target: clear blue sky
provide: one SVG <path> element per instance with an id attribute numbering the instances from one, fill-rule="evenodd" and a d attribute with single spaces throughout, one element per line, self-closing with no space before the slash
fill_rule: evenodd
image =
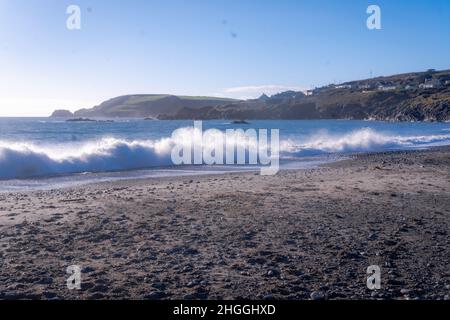
<path id="1" fill-rule="evenodd" d="M 93 106 L 105 99 L 124 94 L 141 93 L 162 93 L 240 97 L 255 97 L 263 92 L 272 93 L 286 89 L 299 89 L 374 76 L 429 69 L 450 69 L 450 0 L 373 1 L 357 0 L 203 0 L 0 0 L 0 115 L 46 115 L 55 108 L 75 109 Z M 81 6 L 82 30 L 70 31 L 66 28 L 66 7 L 72 4 Z M 366 25 L 366 9 L 371 3 L 381 6 L 382 30 L 367 30 Z"/>

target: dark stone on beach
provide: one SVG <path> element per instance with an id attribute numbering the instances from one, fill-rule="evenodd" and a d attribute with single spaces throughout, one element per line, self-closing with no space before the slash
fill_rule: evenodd
<path id="1" fill-rule="evenodd" d="M 387 240 L 384 241 L 384 245 L 385 244 L 389 246 L 393 246 L 397 244 L 397 243 L 396 241 L 387 239 Z"/>
<path id="2" fill-rule="evenodd" d="M 199 253 L 198 250 L 190 248 L 186 248 L 183 253 L 185 255 L 195 255 Z"/>
<path id="3" fill-rule="evenodd" d="M 53 299 L 57 297 L 57 294 L 55 292 L 51 292 L 45 291 L 44 293 L 43 291 L 43 296 L 47 299 Z"/>
<path id="4" fill-rule="evenodd" d="M 183 266 L 182 272 L 190 272 L 194 269 L 190 266 L 185 266 L 184 268 Z"/>
<path id="5" fill-rule="evenodd" d="M 190 255 L 194 255 L 199 253 L 198 250 L 187 247 L 179 246 L 178 246 L 168 249 L 165 250 L 165 253 L 170 254 L 177 254 Z"/>
<path id="6" fill-rule="evenodd" d="M 400 292 L 402 295 L 407 295 L 411 293 L 412 292 L 408 289 L 401 289 Z"/>
<path id="7" fill-rule="evenodd" d="M 41 299 L 41 296 L 36 294 L 27 294 L 11 292 L 7 292 L 0 296 L 2 300 L 37 300 Z"/>
<path id="8" fill-rule="evenodd" d="M 404 282 L 401 280 L 393 279 L 389 279 L 388 282 L 389 285 L 395 286 L 399 286 L 404 285 Z"/>
<path id="9" fill-rule="evenodd" d="M 196 290 L 195 295 L 196 298 L 202 300 L 207 299 L 208 295 L 208 290 L 206 288 L 202 287 L 198 287 Z"/>
<path id="10" fill-rule="evenodd" d="M 362 259 L 362 257 L 360 253 L 355 251 L 350 251 L 348 252 L 342 251 L 339 255 L 341 259 L 356 260 Z"/>
<path id="11" fill-rule="evenodd" d="M 190 281 L 187 285 L 187 287 L 193 287 L 198 285 L 201 283 L 197 280 L 192 280 L 194 281 Z"/>
<path id="12" fill-rule="evenodd" d="M 75 258 L 74 257 L 70 255 L 67 255 L 62 258 L 62 259 L 66 261 L 71 261 Z"/>
<path id="13" fill-rule="evenodd" d="M 275 259 L 276 262 L 279 263 L 285 263 L 285 264 L 289 263 L 289 258 L 287 256 L 281 255 L 277 255 Z"/>
<path id="14" fill-rule="evenodd" d="M 53 283 L 53 279 L 48 277 L 43 277 L 45 278 L 41 278 L 37 283 L 37 284 L 48 285 Z"/>
<path id="15" fill-rule="evenodd" d="M 153 283 L 152 286 L 153 287 L 160 290 L 164 290 L 166 289 L 166 285 L 164 283 L 156 282 L 157 283 Z"/>
<path id="16" fill-rule="evenodd" d="M 144 296 L 144 299 L 149 300 L 159 300 L 164 298 L 165 296 L 166 298 L 166 293 L 162 291 L 159 291 L 155 292 L 151 292 L 151 293 Z"/>
<path id="17" fill-rule="evenodd" d="M 310 275 L 308 274 L 304 274 L 298 277 L 303 281 L 308 281 L 313 279 L 314 278 Z"/>
<path id="18" fill-rule="evenodd" d="M 298 285 L 295 285 L 291 287 L 290 290 L 295 293 L 302 293 L 307 291 L 307 289 Z"/>
<path id="19" fill-rule="evenodd" d="M 107 292 L 109 288 L 107 286 L 100 284 L 101 285 L 97 285 L 90 290 L 92 292 L 99 292 L 103 293 Z"/>
<path id="20" fill-rule="evenodd" d="M 99 300 L 104 298 L 105 296 L 103 294 L 99 293 L 95 293 L 89 296 L 90 301 L 91 300 Z"/>
<path id="21" fill-rule="evenodd" d="M 95 237 L 91 240 L 96 243 L 102 242 L 106 240 L 110 239 L 110 235 L 106 234 L 99 234 L 95 236 L 93 236 Z"/>
<path id="22" fill-rule="evenodd" d="M 259 255 L 264 256 L 269 256 L 273 254 L 271 251 L 270 251 L 263 250 L 259 252 Z"/>
<path id="23" fill-rule="evenodd" d="M 266 263 L 266 259 L 258 257 L 256 258 L 251 258 L 247 260 L 247 264 L 248 263 L 252 265 L 257 264 L 261 264 L 261 265 Z"/>
<path id="24" fill-rule="evenodd" d="M 116 294 L 123 296 L 129 295 L 128 294 L 128 290 L 124 289 L 126 288 L 117 287 L 113 289 L 112 288 L 111 293 Z"/>
<path id="25" fill-rule="evenodd" d="M 251 231 L 250 232 L 246 232 L 242 239 L 245 240 L 252 240 L 256 234 L 255 232 Z"/>
<path id="26" fill-rule="evenodd" d="M 81 284 L 81 288 L 82 290 L 86 290 L 90 289 L 94 287 L 94 284 L 90 282 L 84 282 L 84 280 Z"/>
<path id="27" fill-rule="evenodd" d="M 310 295 L 311 300 L 325 300 L 326 298 L 325 294 L 323 292 L 319 291 L 313 291 Z"/>
<path id="28" fill-rule="evenodd" d="M 82 273 L 90 273 L 95 271 L 95 268 L 94 268 L 87 266 L 88 267 L 84 267 L 82 270 Z"/>
<path id="29" fill-rule="evenodd" d="M 281 274 L 280 273 L 278 270 L 272 269 L 268 271 L 267 274 L 268 277 L 275 277 Z"/>

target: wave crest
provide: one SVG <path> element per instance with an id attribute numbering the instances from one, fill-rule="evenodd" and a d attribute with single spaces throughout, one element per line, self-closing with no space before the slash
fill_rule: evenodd
<path id="1" fill-rule="evenodd" d="M 134 141 L 130 142 L 123 140 L 110 138 L 78 145 L 74 144 L 68 146 L 42 147 L 31 144 L 17 143 L 10 144 L 0 143 L 0 178 L 6 179 L 50 175 L 86 172 L 95 172 L 129 170 L 157 166 L 170 165 L 170 143 L 164 139 L 155 142 L 150 140 L 146 141 Z"/>
<path id="2" fill-rule="evenodd" d="M 434 135 L 408 136 L 392 135 L 385 133 L 378 132 L 370 128 L 363 128 L 344 134 L 338 135 L 332 134 L 325 130 L 311 136 L 303 141 L 297 141 L 292 139 L 281 142 L 281 150 L 291 154 L 304 154 L 310 152 L 323 152 L 332 153 L 339 152 L 374 151 L 382 149 L 397 148 L 407 148 L 425 146 L 433 144 L 450 144 L 450 134 Z"/>
<path id="3" fill-rule="evenodd" d="M 171 150 L 175 143 L 185 145 L 197 141 L 199 134 L 193 127 L 178 129 L 174 136 L 155 140 L 128 141 L 123 139 L 105 138 L 94 141 L 79 143 L 72 142 L 58 145 L 42 146 L 36 144 L 0 141 L 0 179 L 26 178 L 31 177 L 88 172 L 121 171 L 172 165 L 171 156 Z M 450 140 L 450 134 L 414 136 L 407 136 L 391 135 L 379 132 L 369 128 L 365 128 L 337 136 L 324 130 L 306 138 L 289 139 L 280 141 L 280 153 L 282 157 L 299 157 L 311 154 L 358 151 L 372 151 L 393 148 L 400 148 L 419 147 L 434 144 L 448 144 Z M 238 136 L 233 138 L 237 144 L 242 143 L 242 139 Z"/>

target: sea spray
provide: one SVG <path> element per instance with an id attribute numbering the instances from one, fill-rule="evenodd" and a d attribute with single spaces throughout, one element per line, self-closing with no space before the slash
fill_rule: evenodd
<path id="1" fill-rule="evenodd" d="M 193 141 L 195 128 L 187 126 L 180 128 L 175 136 L 170 136 L 170 130 L 166 136 L 150 139 L 137 139 L 132 136 L 120 138 L 112 137 L 96 137 L 89 140 L 77 139 L 77 141 L 52 141 L 45 136 L 35 135 L 33 140 L 19 135 L 16 141 L 12 140 L 11 135 L 4 135 L 0 140 L 0 179 L 27 178 L 89 172 L 124 171 L 169 166 L 173 165 L 171 153 L 174 146 Z M 305 156 L 339 152 L 372 151 L 395 149 L 418 148 L 442 144 L 450 144 L 450 134 L 442 129 L 425 132 L 417 130 L 414 134 L 389 131 L 366 128 L 359 128 L 338 133 L 333 130 L 322 130 L 308 131 L 307 134 L 286 135 L 280 138 L 279 154 L 281 160 L 300 158 Z M 225 140 L 234 142 L 233 148 L 239 147 L 253 149 L 257 147 L 253 139 L 249 139 L 245 142 L 242 135 L 245 131 L 236 130 L 233 134 L 229 133 Z M 214 154 L 215 136 L 224 135 L 223 131 L 212 131 L 211 138 L 212 142 L 202 141 L 204 145 L 211 155 L 208 162 L 221 157 L 220 153 Z M 47 130 L 67 124 L 49 123 L 44 124 L 35 123 Z M 226 163 L 235 163 L 238 159 L 230 157 L 227 161 L 225 149 L 224 155 Z M 254 163 L 254 159 L 248 158 L 246 163 Z M 39 142 L 42 137 L 46 137 L 45 142 Z M 0 131 L 5 130 L 6 126 L 1 126 Z M 89 124 L 94 128 L 99 127 L 94 124 Z M 71 125 L 71 130 L 79 127 Z M 279 128 L 286 128 L 282 123 Z M 429 128 L 430 124 L 422 126 Z M 300 121 L 298 126 L 303 125 Z M 344 121 L 342 125 L 348 124 Z"/>
<path id="2" fill-rule="evenodd" d="M 183 133 L 185 129 L 177 129 L 172 134 L 172 141 L 176 142 L 172 149 L 171 156 L 173 164 L 178 165 L 197 165 L 201 164 L 212 165 L 262 165 L 260 171 L 262 175 L 275 175 L 279 170 L 279 129 L 270 129 L 270 143 L 267 129 L 262 129 L 256 130 L 251 128 L 246 130 L 238 129 L 227 129 L 225 133 L 217 129 L 212 128 L 203 132 L 202 121 L 195 121 L 191 136 L 190 134 L 191 139 L 180 139 L 180 137 L 184 137 Z"/>

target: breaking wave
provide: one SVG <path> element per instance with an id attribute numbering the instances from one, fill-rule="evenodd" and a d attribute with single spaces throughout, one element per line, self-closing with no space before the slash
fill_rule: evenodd
<path id="1" fill-rule="evenodd" d="M 108 138 L 79 143 L 71 142 L 54 145 L 41 145 L 33 143 L 22 142 L 0 141 L 0 179 L 26 178 L 31 177 L 90 172 L 121 171 L 172 165 L 171 156 L 171 151 L 174 144 L 190 144 L 199 136 L 194 128 L 185 128 L 177 131 L 174 136 L 155 140 L 143 140 L 129 141 L 124 139 Z M 295 139 L 288 139 L 280 141 L 280 155 L 284 157 L 309 155 L 309 152 L 324 153 L 377 150 L 391 148 L 397 148 L 418 147 L 433 144 L 450 144 L 450 134 L 422 136 L 401 136 L 389 135 L 366 128 L 337 136 L 325 131 L 320 132 L 312 136 Z"/>
<path id="2" fill-rule="evenodd" d="M 294 139 L 290 139 L 281 142 L 280 150 L 291 154 L 304 155 L 307 153 L 329 153 L 346 152 L 369 151 L 375 151 L 399 148 L 401 149 L 425 147 L 435 145 L 445 145 L 450 144 L 450 134 L 408 136 L 394 135 L 378 132 L 369 128 L 363 128 L 344 134 L 338 135 L 332 134 L 325 130 L 318 133 L 307 138 L 302 141 L 298 141 Z"/>
<path id="3" fill-rule="evenodd" d="M 81 144 L 73 144 L 65 146 L 43 147 L 26 143 L 8 143 L 0 142 L 0 178 L 4 179 L 54 175 L 63 174 L 89 172 L 96 172 L 129 170 L 155 166 L 170 165 L 170 145 L 165 141 L 134 141 L 130 142 L 123 140 L 111 138 Z"/>

